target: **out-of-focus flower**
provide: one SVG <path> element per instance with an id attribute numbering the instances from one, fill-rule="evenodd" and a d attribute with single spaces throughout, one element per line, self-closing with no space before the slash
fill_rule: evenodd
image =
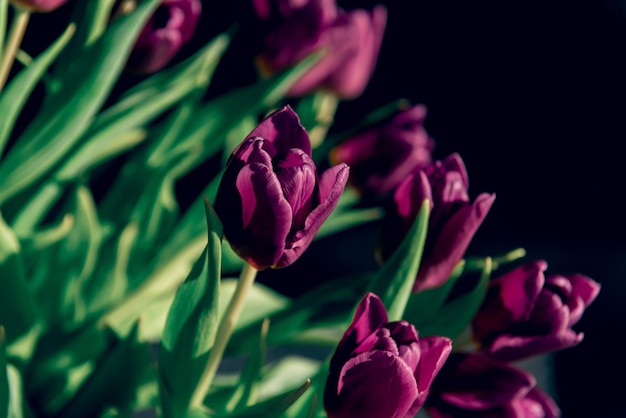
<path id="1" fill-rule="evenodd" d="M 486 353 L 503 360 L 516 360 L 573 346 L 582 340 L 584 334 L 573 331 L 572 326 L 578 322 L 587 306 L 595 299 L 599 292 L 601 285 L 587 277 L 577 274 L 567 276 L 559 275 L 543 276 L 548 264 L 544 261 L 535 261 L 519 267 L 491 282 L 484 302 L 473 321 L 474 338 L 481 343 Z"/>
<path id="2" fill-rule="evenodd" d="M 477 353 L 454 353 L 448 360 L 434 382 L 425 407 L 432 418 L 455 418 L 459 417 L 476 418 L 557 418 L 561 411 L 550 397 L 535 387 L 536 379 L 527 372 Z"/>
<path id="3" fill-rule="evenodd" d="M 46 13 L 51 12 L 55 10 L 67 2 L 67 0 L 9 0 L 12 4 L 20 8 L 33 12 L 39 12 Z"/>
<path id="4" fill-rule="evenodd" d="M 268 19 L 272 16 L 274 7 L 276 7 L 281 17 L 288 18 L 295 12 L 308 4 L 310 0 L 252 0 L 253 7 L 258 17 L 264 20 Z"/>
<path id="5" fill-rule="evenodd" d="M 141 73 L 153 73 L 164 67 L 193 36 L 201 13 L 201 0 L 163 0 L 145 26 L 137 40 L 126 68 Z"/>
<path id="6" fill-rule="evenodd" d="M 295 112 L 287 105 L 269 116 L 256 127 L 232 153 L 221 181 L 215 201 L 215 209 L 223 224 L 225 236 L 237 254 L 257 269 L 264 269 L 268 267 L 284 267 L 294 262 L 309 245 L 324 221 L 335 207 L 343 191 L 349 175 L 349 167 L 344 163 L 328 169 L 319 176 L 311 156 L 311 147 L 308 135 Z"/>
<path id="7" fill-rule="evenodd" d="M 431 210 L 425 247 L 413 290 L 415 292 L 439 286 L 445 282 L 456 265 L 463 256 L 472 238 L 488 213 L 495 199 L 495 194 L 482 193 L 471 203 L 468 194 L 469 181 L 463 161 L 458 154 L 452 154 L 442 161 L 437 161 L 421 171 L 406 178 L 398 187 L 394 193 L 395 211 L 390 212 L 386 219 L 379 242 L 378 255 L 381 261 L 386 260 L 399 245 L 417 216 L 424 199 L 431 201 Z"/>
<path id="8" fill-rule="evenodd" d="M 399 113 L 389 122 L 353 136 L 344 141 L 333 149 L 330 155 L 331 161 L 347 163 L 351 168 L 350 182 L 364 195 L 383 195 L 392 191 L 413 172 L 424 169 L 432 162 L 431 155 L 435 142 L 430 138 L 423 125 L 426 114 L 426 106 L 416 105 Z"/>
<path id="9" fill-rule="evenodd" d="M 293 96 L 301 96 L 317 89 L 328 89 L 344 99 L 356 98 L 363 92 L 374 70 L 382 41 L 387 18 L 386 8 L 382 6 L 375 7 L 370 11 L 361 9 L 346 11 L 337 8 L 333 0 L 310 0 L 306 5 L 292 12 L 289 18 L 266 37 L 263 51 L 257 61 L 262 74 L 271 74 L 292 66 L 315 51 L 324 50 L 325 56 L 318 62 L 291 87 L 289 94 Z"/>
<path id="10" fill-rule="evenodd" d="M 434 336 L 418 339 L 418 334 L 414 327 L 405 321 L 389 322 L 384 305 L 376 295 L 368 293 L 357 307 L 353 320 L 341 340 L 330 362 L 330 371 L 326 384 L 324 399 L 324 405 L 329 418 L 364 417 L 376 418 L 405 417 L 413 417 L 424 403 L 429 392 L 431 383 L 445 362 L 451 350 L 451 341 L 447 338 Z"/>

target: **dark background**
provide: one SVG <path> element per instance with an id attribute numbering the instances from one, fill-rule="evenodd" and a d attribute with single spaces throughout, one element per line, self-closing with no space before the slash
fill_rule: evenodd
<path id="1" fill-rule="evenodd" d="M 584 273 L 603 284 L 603 290 L 576 328 L 587 334 L 583 344 L 555 355 L 557 398 L 566 418 L 584 417 L 605 418 L 626 416 L 623 394 L 626 365 L 623 354 L 626 306 L 621 301 L 626 273 L 626 221 L 623 214 L 624 184 L 622 144 L 626 137 L 626 65 L 623 58 L 626 47 L 626 2 L 615 0 L 562 1 L 378 1 L 338 1 L 344 8 L 367 7 L 383 2 L 389 10 L 388 25 L 377 69 L 363 97 L 340 105 L 337 116 L 338 124 L 348 124 L 375 108 L 401 97 L 428 107 L 426 128 L 436 141 L 435 158 L 440 160 L 452 152 L 460 152 L 468 169 L 473 197 L 481 192 L 496 192 L 496 202 L 468 251 L 472 255 L 495 255 L 521 246 L 527 249 L 529 259 L 544 258 L 549 262 L 549 273 Z M 261 39 L 248 0 L 225 2 L 204 1 L 204 11 L 195 41 L 181 52 L 180 58 L 238 20 L 240 28 L 231 50 L 243 55 L 227 54 L 212 87 L 214 94 L 255 76 L 250 60 Z M 68 6 L 56 12 L 55 19 L 35 15 L 31 24 L 40 29 L 29 31 L 24 45 L 47 45 L 52 37 L 46 33 L 64 27 Z M 284 270 L 275 282 L 297 291 L 298 281 L 293 277 L 303 273 L 294 266 L 292 271 Z M 320 243 L 338 253 L 347 251 L 343 243 Z M 360 240 L 370 231 L 361 229 L 354 234 Z M 315 256 L 315 246 L 301 260 Z M 122 81 L 134 81 L 128 74 Z"/>

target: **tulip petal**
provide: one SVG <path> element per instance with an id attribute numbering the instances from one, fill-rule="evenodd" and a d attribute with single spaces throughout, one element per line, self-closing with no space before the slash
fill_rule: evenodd
<path id="1" fill-rule="evenodd" d="M 439 286 L 445 282 L 458 262 L 463 256 L 472 238 L 489 211 L 495 199 L 495 195 L 485 193 L 478 196 L 473 204 L 459 209 L 451 219 L 446 223 L 439 234 L 429 233 L 430 240 L 436 239 L 431 250 L 425 255 L 421 265 L 412 292 L 418 292 L 422 290 Z"/>
<path id="2" fill-rule="evenodd" d="M 320 204 L 312 210 L 306 219 L 302 229 L 295 231 L 288 237 L 283 255 L 277 264 L 279 267 L 288 265 L 298 258 L 301 254 L 310 244 L 323 223 L 328 217 L 336 206 L 339 200 L 347 182 L 349 174 L 349 170 L 348 166 L 344 164 L 340 164 L 325 171 L 320 178 L 318 185 L 319 185 Z"/>
<path id="3" fill-rule="evenodd" d="M 265 142 L 272 144 L 278 154 L 287 153 L 291 148 L 300 149 L 310 156 L 312 151 L 309 138 L 307 132 L 301 124 L 298 116 L 289 105 L 275 112 L 267 118 L 262 121 L 256 128 L 251 131 L 247 138 L 258 137 L 263 138 Z"/>
<path id="4" fill-rule="evenodd" d="M 305 220 L 311 211 L 317 179 L 315 165 L 311 158 L 301 150 L 294 149 L 289 151 L 284 159 L 279 162 L 276 171 L 277 175 L 282 187 L 284 195 L 292 208 L 293 218 L 291 231 L 296 230 L 301 230 L 304 226 Z"/>
<path id="5" fill-rule="evenodd" d="M 329 418 L 337 417 L 404 418 L 418 393 L 413 372 L 402 359 L 387 352 L 381 351 L 373 351 L 371 352 L 363 353 L 349 360 L 342 369 L 338 383 L 336 398 L 326 403 Z"/>
<path id="6" fill-rule="evenodd" d="M 242 221 L 245 236 L 242 243 L 230 241 L 235 251 L 257 269 L 263 269 L 275 265 L 281 256 L 291 224 L 292 218 L 291 209 L 283 194 L 281 186 L 275 174 L 265 165 L 255 163 L 243 167 L 237 176 L 236 185 L 241 197 L 242 207 Z"/>
<path id="7" fill-rule="evenodd" d="M 488 348 L 488 351 L 491 356 L 503 361 L 515 361 L 525 359 L 537 355 L 556 351 L 574 346 L 581 342 L 584 337 L 584 333 L 577 333 L 569 329 L 557 334 L 534 336 L 522 336 L 505 334 L 497 337 Z"/>

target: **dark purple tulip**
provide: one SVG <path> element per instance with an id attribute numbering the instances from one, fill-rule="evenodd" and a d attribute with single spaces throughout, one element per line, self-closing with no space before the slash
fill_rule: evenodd
<path id="1" fill-rule="evenodd" d="M 335 207 L 343 191 L 349 175 L 349 167 L 344 163 L 324 171 L 319 177 L 311 157 L 310 140 L 297 115 L 290 107 L 286 106 L 266 118 L 251 132 L 231 155 L 216 196 L 215 209 L 223 224 L 225 236 L 237 254 L 257 269 L 285 267 L 294 262 L 310 244 L 322 224 Z"/>
<path id="2" fill-rule="evenodd" d="M 451 351 L 451 341 L 444 337 L 433 336 L 420 339 L 414 327 L 405 321 L 388 322 L 386 310 L 380 299 L 372 293 L 368 293 L 357 307 L 353 320 L 341 340 L 330 362 L 330 371 L 326 384 L 324 399 L 324 406 L 329 418 L 367 417 L 372 418 L 396 418 L 413 417 L 423 405 L 429 392 L 431 383 L 443 365 Z"/>
<path id="3" fill-rule="evenodd" d="M 532 375 L 524 371 L 478 353 L 456 353 L 451 355 L 433 384 L 425 407 L 432 418 L 554 418 L 560 416 L 560 410 L 551 398 L 535 387 L 536 381 Z"/>
<path id="4" fill-rule="evenodd" d="M 439 286 L 445 282 L 456 265 L 462 258 L 474 235 L 488 213 L 495 199 L 495 194 L 482 193 L 471 204 L 468 193 L 469 182 L 464 163 L 458 154 L 453 154 L 442 161 L 437 161 L 425 169 L 408 177 L 399 185 L 394 194 L 395 211 L 389 214 L 383 227 L 379 248 L 379 258 L 384 261 L 389 257 L 398 246 L 415 219 L 424 199 L 431 201 L 431 213 L 424 252 L 413 290 L 415 292 Z"/>
<path id="5" fill-rule="evenodd" d="M 296 11 L 302 8 L 308 4 L 310 0 L 252 0 L 253 7 L 258 17 L 264 20 L 268 19 L 272 16 L 274 7 L 278 8 L 278 13 L 284 18 L 288 18 Z"/>
<path id="6" fill-rule="evenodd" d="M 344 141 L 331 151 L 331 160 L 338 162 L 346 162 L 351 168 L 350 182 L 364 195 L 383 195 L 392 191 L 411 173 L 425 168 L 432 162 L 431 155 L 435 142 L 430 138 L 423 125 L 426 114 L 426 106 L 416 105 L 399 113 L 389 122 L 353 136 Z"/>
<path id="7" fill-rule="evenodd" d="M 369 11 L 360 9 L 349 11 L 338 9 L 332 0 L 310 0 L 306 5 L 292 12 L 290 17 L 266 37 L 264 50 L 259 57 L 258 63 L 262 73 L 271 74 L 291 67 L 315 51 L 324 50 L 325 56 L 296 82 L 289 91 L 290 96 L 302 96 L 318 89 L 330 90 L 345 99 L 355 98 L 363 92 L 374 70 L 381 44 L 387 18 L 386 8 L 378 6 Z"/>
<path id="8" fill-rule="evenodd" d="M 544 261 L 535 261 L 517 268 L 491 282 L 485 299 L 473 322 L 474 338 L 481 343 L 485 352 L 502 360 L 516 360 L 573 346 L 582 340 L 584 334 L 573 331 L 572 326 L 578 322 L 587 306 L 595 299 L 599 292 L 601 286 L 590 278 L 577 274 L 566 276 L 561 275 L 543 276 L 548 264 Z"/>
<path id="9" fill-rule="evenodd" d="M 191 39 L 195 31 L 201 12 L 201 0 L 163 0 L 145 26 L 138 38 L 128 62 L 127 69 L 141 73 L 153 73 L 166 66 L 181 48 L 185 44 Z"/>
<path id="10" fill-rule="evenodd" d="M 67 2 L 67 0 L 10 0 L 10 3 L 20 8 L 33 12 L 39 12 L 46 13 L 51 12 L 55 10 Z"/>

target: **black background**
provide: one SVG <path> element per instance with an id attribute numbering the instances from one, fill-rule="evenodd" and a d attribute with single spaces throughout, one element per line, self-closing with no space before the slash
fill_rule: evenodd
<path id="1" fill-rule="evenodd" d="M 624 214 L 623 142 L 626 137 L 625 119 L 626 103 L 626 3 L 615 0 L 559 1 L 361 1 L 339 1 L 346 9 L 384 3 L 389 11 L 388 25 L 377 69 L 363 97 L 340 105 L 336 123 L 346 125 L 379 106 L 402 97 L 428 107 L 426 128 L 436 141 L 435 158 L 440 160 L 452 152 L 459 152 L 467 165 L 470 179 L 470 193 L 496 192 L 496 202 L 468 251 L 472 255 L 494 255 L 520 246 L 527 249 L 529 258 L 546 258 L 551 273 L 585 273 L 603 284 L 602 293 L 576 328 L 587 334 L 582 344 L 555 356 L 557 395 L 565 417 L 626 417 L 623 393 L 626 370 L 623 353 L 626 308 L 621 301 L 626 285 L 626 222 Z M 231 49 L 217 73 L 212 93 L 217 94 L 240 82 L 254 79 L 252 59 L 260 39 L 249 1 L 205 2 L 202 19 L 193 43 L 184 48 L 177 60 L 238 20 L 240 29 Z M 48 32 L 55 32 L 66 24 L 69 4 L 51 16 L 34 16 L 24 44 L 36 49 L 53 39 Z M 299 287 L 297 264 L 277 274 L 276 285 L 292 292 Z M 324 243 L 334 251 L 348 253 L 346 247 Z M 135 76 L 125 75 L 121 82 L 133 82 Z M 302 259 L 315 256 L 315 246 Z"/>

